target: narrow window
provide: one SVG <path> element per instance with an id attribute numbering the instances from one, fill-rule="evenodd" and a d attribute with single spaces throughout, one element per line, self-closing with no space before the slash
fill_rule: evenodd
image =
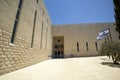
<path id="1" fill-rule="evenodd" d="M 13 43 L 14 43 L 15 36 L 16 34 L 16 30 L 18 25 L 19 19 L 20 14 L 23 2 L 23 0 L 19 0 L 19 3 L 18 8 L 16 14 L 16 18 L 14 22 L 13 31 L 12 33 L 10 42 Z"/>
<path id="2" fill-rule="evenodd" d="M 31 45 L 31 49 L 33 47 L 34 37 L 35 29 L 36 21 L 37 11 L 35 11 L 34 19 L 33 26 L 32 38 Z"/>
<path id="3" fill-rule="evenodd" d="M 47 21 L 48 22 L 49 22 L 48 18 Z"/>
<path id="4" fill-rule="evenodd" d="M 88 52 L 89 50 L 88 41 L 87 43 L 86 41 L 86 46 Z"/>
<path id="5" fill-rule="evenodd" d="M 61 48 L 63 48 L 63 45 L 61 45 Z"/>
<path id="6" fill-rule="evenodd" d="M 57 51 L 55 51 L 55 54 L 57 54 Z"/>
<path id="7" fill-rule="evenodd" d="M 56 50 L 57 49 L 57 45 L 55 45 Z"/>
<path id="8" fill-rule="evenodd" d="M 58 52 L 56 50 L 55 53 L 54 58 L 57 58 L 58 56 Z"/>
<path id="9" fill-rule="evenodd" d="M 38 1 L 40 0 L 36 0 L 36 3 L 40 2 Z"/>
<path id="10" fill-rule="evenodd" d="M 109 43 L 109 36 L 107 34 L 107 40 Z"/>
<path id="11" fill-rule="evenodd" d="M 105 36 L 105 42 L 103 43 L 107 43 L 107 40 Z"/>
<path id="12" fill-rule="evenodd" d="M 41 34 L 41 39 L 40 46 L 40 50 L 42 47 L 42 41 L 43 33 L 44 21 L 42 21 L 42 25 Z"/>
<path id="13" fill-rule="evenodd" d="M 120 38 L 120 34 L 118 38 L 119 40 Z"/>
<path id="14" fill-rule="evenodd" d="M 95 41 L 96 51 L 98 51 L 98 46 L 97 41 L 96 43 Z"/>
<path id="15" fill-rule="evenodd" d="M 43 17 L 45 13 L 45 12 L 44 10 L 43 13 Z"/>
<path id="16" fill-rule="evenodd" d="M 47 47 L 47 39 L 48 29 L 46 27 L 46 49 Z"/>
<path id="17" fill-rule="evenodd" d="M 19 0 L 18 10 L 19 9 L 21 9 L 23 2 L 23 0 Z"/>
<path id="18" fill-rule="evenodd" d="M 16 15 L 16 20 L 18 20 L 19 19 L 20 11 L 18 8 Z"/>
<path id="19" fill-rule="evenodd" d="M 79 43 L 77 41 L 77 50 L 79 53 Z"/>
<path id="20" fill-rule="evenodd" d="M 58 51 L 58 58 L 60 58 L 60 51 Z"/>

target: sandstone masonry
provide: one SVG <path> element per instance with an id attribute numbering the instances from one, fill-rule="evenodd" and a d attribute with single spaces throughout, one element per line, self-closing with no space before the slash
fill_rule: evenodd
<path id="1" fill-rule="evenodd" d="M 47 12 L 46 8 L 45 8 L 43 0 L 4 0 L 0 0 L 0 39 L 0 75 L 1 75 L 20 69 L 29 66 L 48 59 L 48 55 L 50 55 L 52 51 L 52 47 L 51 49 L 52 44 L 52 40 L 51 25 L 50 19 Z M 11 42 L 12 36 L 14 36 L 14 42 Z M 16 26 L 16 21 L 18 22 Z M 17 28 L 14 30 L 12 29 Z M 20 7 L 21 4 L 21 9 Z M 14 33 L 15 35 L 12 34 Z"/>

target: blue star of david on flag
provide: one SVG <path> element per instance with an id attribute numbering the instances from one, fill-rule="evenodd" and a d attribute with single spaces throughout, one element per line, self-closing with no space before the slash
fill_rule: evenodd
<path id="1" fill-rule="evenodd" d="M 109 33 L 109 29 L 105 29 L 101 31 L 100 31 L 96 39 L 99 40 L 104 39 Z"/>

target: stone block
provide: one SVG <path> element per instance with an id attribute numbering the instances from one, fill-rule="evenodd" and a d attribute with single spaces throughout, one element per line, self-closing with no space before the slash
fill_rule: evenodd
<path id="1" fill-rule="evenodd" d="M 7 46 L 9 45 L 9 42 L 3 42 L 4 45 Z"/>
<path id="2" fill-rule="evenodd" d="M 0 58 L 7 58 L 7 55 L 2 54 L 1 53 Z"/>
<path id="3" fill-rule="evenodd" d="M 2 48 L 0 48 L 0 55 L 3 54 Z"/>
<path id="4" fill-rule="evenodd" d="M 7 52 L 8 50 L 9 49 L 3 48 L 3 52 Z"/>
<path id="5" fill-rule="evenodd" d="M 1 40 L 5 42 L 8 42 L 10 40 L 2 37 Z"/>
<path id="6" fill-rule="evenodd" d="M 2 39 L 1 41 L 0 39 L 0 45 L 4 44 L 3 43 Z"/>
<path id="7" fill-rule="evenodd" d="M 11 53 L 7 51 L 4 51 L 5 56 L 6 55 L 9 55 Z"/>
<path id="8" fill-rule="evenodd" d="M 9 33 L 6 31 L 2 30 L 2 35 L 6 35 L 9 36 Z"/>
<path id="9" fill-rule="evenodd" d="M 11 63 L 9 61 L 5 61 L 5 65 L 9 65 Z"/>
<path id="10" fill-rule="evenodd" d="M 3 70 L 7 68 L 4 64 L 3 66 L 2 64 L 1 69 L 3 69 Z"/>
<path id="11" fill-rule="evenodd" d="M 14 39 L 14 44 L 10 43 L 11 36 L 13 29 L 14 22 L 18 5 L 18 0 L 11 1 L 7 0 L 0 0 L 1 5 L 0 6 L 0 22 L 3 22 L 0 25 L 0 60 L 2 67 L 3 71 L 0 71 L 0 75 L 4 73 L 7 73 L 12 71 L 15 70 L 22 68 L 26 66 L 31 65 L 39 61 L 36 60 L 38 59 L 32 59 L 37 57 L 38 56 L 42 56 L 42 54 L 35 54 L 35 53 L 39 53 L 34 49 L 40 46 L 34 46 L 33 51 L 32 50 L 30 55 L 28 51 L 28 49 L 31 48 L 31 42 L 33 27 L 34 14 L 35 10 L 39 11 L 38 12 L 42 11 L 40 9 L 36 9 L 36 0 L 31 0 L 29 1 L 25 0 L 23 6 L 22 5 L 22 10 L 20 18 L 19 24 L 16 30 L 15 41 Z M 41 23 L 36 25 L 34 41 L 34 45 L 39 45 L 40 41 L 41 27 L 42 27 L 41 22 L 39 22 Z M 44 25 L 44 27 L 49 29 L 48 31 L 52 30 L 51 29 L 51 24 L 49 24 L 49 26 Z M 44 7 L 42 0 L 41 1 L 40 3 L 43 4 L 38 6 L 40 7 Z M 37 20 L 38 21 L 44 20 L 40 18 L 36 18 Z M 37 15 L 37 17 L 41 17 L 41 15 Z M 48 36 L 52 37 L 51 33 L 50 36 L 48 33 Z M 45 37 L 44 36 L 43 41 L 45 41 Z M 46 16 L 48 18 L 49 18 L 47 14 Z M 40 61 L 41 61 L 40 57 L 39 60 Z M 28 16 L 29 14 L 29 17 L 25 17 Z M 8 12 L 11 11 L 11 13 Z M 44 22 L 45 24 L 47 23 L 45 22 Z M 45 32 L 44 30 L 43 32 Z M 44 42 L 43 44 L 45 44 Z M 36 56 L 34 55 L 38 55 Z M 27 5 L 24 5 L 25 4 Z M 47 58 L 47 55 L 46 56 Z"/>
<path id="12" fill-rule="evenodd" d="M 2 38 L 9 39 L 9 35 L 5 35 L 7 34 L 1 36 L 4 37 Z"/>
<path id="13" fill-rule="evenodd" d="M 5 74 L 5 70 L 1 69 L 0 70 L 0 76 L 4 74 Z"/>
<path id="14" fill-rule="evenodd" d="M 9 61 L 9 58 L 5 58 L 4 60 L 5 62 Z M 6 54 L 6 56 L 7 56 L 7 55 Z"/>
<path id="15" fill-rule="evenodd" d="M 0 57 L 0 63 L 4 62 L 4 58 Z"/>
<path id="16" fill-rule="evenodd" d="M 2 44 L 0 44 L 0 48 L 4 48 L 4 45 Z"/>
<path id="17" fill-rule="evenodd" d="M 6 55 L 9 57 L 7 58 L 11 58 L 12 57 L 11 54 Z"/>

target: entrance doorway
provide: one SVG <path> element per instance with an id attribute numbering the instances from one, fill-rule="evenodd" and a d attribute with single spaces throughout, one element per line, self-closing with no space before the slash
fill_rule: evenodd
<path id="1" fill-rule="evenodd" d="M 64 58 L 64 37 L 58 36 L 57 37 L 53 37 L 53 53 L 52 57 L 55 58 Z"/>

